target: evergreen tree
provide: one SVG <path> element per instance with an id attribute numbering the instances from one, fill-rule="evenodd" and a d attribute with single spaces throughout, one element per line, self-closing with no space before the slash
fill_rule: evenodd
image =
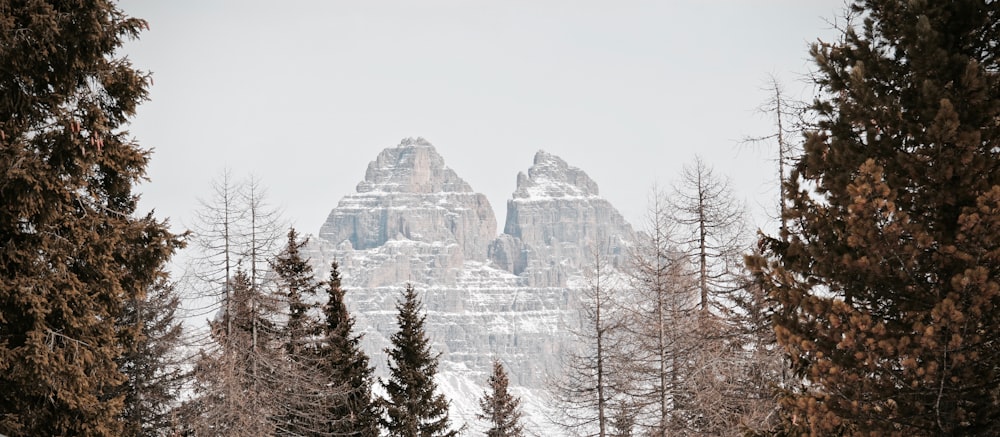
<path id="1" fill-rule="evenodd" d="M 297 232 L 292 227 L 287 234 L 287 245 L 276 257 L 272 265 L 273 271 L 277 274 L 279 291 L 286 300 L 288 308 L 288 318 L 284 328 L 284 339 L 286 353 L 293 359 L 299 359 L 305 356 L 304 350 L 319 332 L 320 326 L 319 321 L 311 317 L 310 312 L 316 305 L 310 302 L 314 300 L 320 286 L 316 283 L 313 271 L 307 260 L 302 258 L 301 249 L 307 244 L 308 240 L 299 240 Z"/>
<path id="2" fill-rule="evenodd" d="M 128 303 L 141 297 L 159 278 L 164 265 L 179 243 L 165 224 L 148 215 L 136 217 L 137 195 L 132 188 L 144 177 L 149 155 L 122 129 L 146 96 L 149 77 L 116 52 L 126 40 L 136 38 L 147 23 L 127 16 L 109 1 L 0 2 L 0 169 L 0 337 L 0 435 L 121 435 L 124 394 L 120 387 L 126 379 L 118 365 L 128 345 L 137 341 L 142 330 L 124 326 Z"/>
<path id="3" fill-rule="evenodd" d="M 486 433 L 487 437 L 520 437 L 524 435 L 524 430 L 520 420 L 521 416 L 520 399 L 510 394 L 508 387 L 508 377 L 503 365 L 496 359 L 493 364 L 493 371 L 487 382 L 489 388 L 485 391 L 479 402 L 482 412 L 477 415 L 479 419 L 487 421 L 490 425 L 490 429 Z"/>
<path id="4" fill-rule="evenodd" d="M 812 108 L 818 119 L 814 130 L 807 132 L 803 156 L 796 162 L 786 187 L 788 235 L 760 242 L 767 252 L 749 261 L 776 304 L 775 331 L 797 374 L 809 380 L 804 391 L 787 393 L 783 401 L 792 433 L 888 435 L 997 435 L 1000 431 L 1000 282 L 1000 155 L 1000 58 L 996 49 L 1000 41 L 1000 2 L 980 0 L 932 1 L 858 0 L 850 8 L 862 22 L 848 24 L 839 42 L 814 44 L 812 52 L 819 69 L 815 79 L 823 92 Z"/>
<path id="5" fill-rule="evenodd" d="M 438 394 L 434 380 L 438 364 L 438 355 L 432 354 L 429 340 L 424 329 L 425 315 L 421 315 L 422 305 L 412 285 L 407 284 L 401 301 L 397 302 L 399 331 L 391 336 L 392 347 L 388 350 L 390 376 L 388 382 L 383 382 L 388 398 L 383 400 L 386 415 L 381 423 L 391 437 L 453 437 L 458 435 L 458 431 L 450 429 L 448 414 L 448 402 L 443 394 Z"/>
<path id="6" fill-rule="evenodd" d="M 731 396 L 725 401 L 730 410 L 736 410 L 734 416 L 742 435 L 748 426 L 757 431 L 773 430 L 779 425 L 777 397 L 777 391 L 790 389 L 791 385 L 798 382 L 788 372 L 789 365 L 782 348 L 777 342 L 772 324 L 773 304 L 752 277 L 746 277 L 747 284 L 733 300 L 734 308 L 729 317 L 729 328 L 732 332 L 730 345 L 732 360 L 727 367 L 730 378 L 726 383 L 732 387 Z"/>
<path id="7" fill-rule="evenodd" d="M 344 435 L 366 437 L 377 437 L 379 433 L 379 421 L 380 413 L 377 403 L 372 399 L 373 367 L 370 367 L 369 358 L 360 347 L 362 335 L 353 333 L 354 319 L 348 311 L 344 298 L 345 293 L 341 286 L 338 264 L 334 260 L 331 264 L 330 276 L 326 289 L 329 297 L 324 309 L 326 320 L 324 327 L 323 340 L 319 351 L 321 367 L 328 376 L 330 385 L 341 390 L 341 393 L 335 394 L 331 397 L 327 413 L 330 433 L 334 435 Z"/>
<path id="8" fill-rule="evenodd" d="M 174 286 L 164 277 L 157 281 L 143 299 L 136 299 L 128 305 L 124 325 L 138 326 L 140 335 L 136 342 L 128 346 L 120 361 L 121 372 L 128 378 L 122 388 L 125 394 L 123 414 L 121 419 L 124 423 L 124 435 L 137 436 L 156 436 L 172 426 L 172 410 L 176 405 L 181 387 L 188 379 L 189 374 L 181 369 L 181 357 L 177 356 L 182 334 L 182 324 L 174 317 L 180 301 L 174 290 Z"/>
<path id="9" fill-rule="evenodd" d="M 284 363 L 272 376 L 277 382 L 279 399 L 276 406 L 281 410 L 275 418 L 279 435 L 301 436 L 306 435 L 322 435 L 325 431 L 324 400 L 333 389 L 331 382 L 320 372 L 320 361 L 317 357 L 317 338 L 320 332 L 321 324 L 312 310 L 317 309 L 315 298 L 320 285 L 315 280 L 312 267 L 302 256 L 301 249 L 307 244 L 307 240 L 300 240 L 296 231 L 292 227 L 288 232 L 286 245 L 270 264 L 276 276 L 277 297 L 285 300 L 288 312 L 279 341 L 283 347 Z"/>

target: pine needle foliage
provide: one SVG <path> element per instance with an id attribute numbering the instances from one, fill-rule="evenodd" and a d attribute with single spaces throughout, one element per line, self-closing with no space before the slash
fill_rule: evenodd
<path id="1" fill-rule="evenodd" d="M 285 300 L 288 307 L 288 315 L 283 334 L 286 354 L 293 360 L 301 359 L 306 354 L 305 350 L 319 332 L 320 326 L 319 321 L 314 318 L 310 311 L 315 307 L 314 301 L 320 285 L 316 282 L 312 267 L 302 255 L 302 248 L 308 243 L 308 239 L 300 239 L 295 229 L 291 228 L 288 232 L 286 245 L 271 263 L 271 268 L 277 276 L 278 291 Z"/>
<path id="2" fill-rule="evenodd" d="M 479 419 L 487 422 L 490 426 L 486 433 L 487 437 L 520 437 L 524 435 L 524 430 L 521 420 L 520 399 L 512 395 L 509 391 L 509 379 L 503 366 L 498 359 L 493 362 L 493 371 L 487 381 L 488 388 L 484 392 L 479 402 L 482 411 L 476 415 Z"/>
<path id="3" fill-rule="evenodd" d="M 124 353 L 141 335 L 141 326 L 123 324 L 129 302 L 140 298 L 157 281 L 167 260 L 180 243 L 166 225 L 149 215 L 137 217 L 135 185 L 143 179 L 150 154 L 131 139 L 123 128 L 147 94 L 149 76 L 116 53 L 126 40 L 137 38 L 147 22 L 127 16 L 109 1 L 52 1 L 0 1 L 0 387 L 0 435 L 121 435 L 125 377 L 118 365 Z"/>
<path id="4" fill-rule="evenodd" d="M 300 239 L 294 228 L 290 228 L 287 234 L 287 244 L 269 263 L 275 275 L 275 298 L 282 300 L 287 307 L 287 314 L 275 315 L 286 320 L 279 330 L 279 338 L 276 346 L 282 348 L 282 365 L 279 373 L 274 376 L 277 382 L 278 393 L 276 421 L 279 435 L 297 436 L 306 435 L 316 436 L 325 435 L 325 415 L 323 411 L 324 400 L 334 389 L 319 370 L 319 362 L 316 358 L 317 347 L 316 342 L 321 324 L 317 317 L 318 309 L 315 297 L 321 285 L 316 282 L 312 268 L 307 259 L 303 257 L 302 250 L 308 243 L 308 239 Z"/>
<path id="5" fill-rule="evenodd" d="M 373 376 L 374 368 L 370 366 L 369 358 L 360 347 L 362 335 L 354 333 L 354 317 L 349 313 L 345 300 L 345 292 L 342 287 L 338 264 L 335 260 L 331 265 L 329 278 L 326 282 L 328 300 L 324 307 L 325 321 L 319 355 L 321 369 L 328 376 L 330 385 L 341 391 L 332 396 L 328 405 L 327 420 L 331 434 L 342 436 L 377 437 L 379 433 L 379 423 L 380 411 L 377 403 L 372 397 Z"/>
<path id="6" fill-rule="evenodd" d="M 125 427 L 123 435 L 134 436 L 158 436 L 173 426 L 173 408 L 177 406 L 182 386 L 190 379 L 190 374 L 182 369 L 183 357 L 178 355 L 182 339 L 183 325 L 174 317 L 180 302 L 173 285 L 163 276 L 147 293 L 144 299 L 136 299 L 128 305 L 123 325 L 138 325 L 141 334 L 135 343 L 127 345 L 125 354 L 119 359 L 121 372 L 128 378 L 121 388 L 125 395 L 125 403 L 121 419 Z"/>
<path id="7" fill-rule="evenodd" d="M 412 285 L 407 284 L 401 299 L 397 304 L 399 331 L 391 336 L 391 348 L 386 350 L 389 357 L 390 378 L 382 384 L 389 398 L 383 399 L 385 414 L 381 424 L 391 437 L 455 437 L 459 432 L 451 429 L 448 414 L 448 401 L 443 394 L 439 394 L 434 380 L 437 370 L 439 355 L 433 353 L 424 326 L 426 316 L 422 314 L 423 306 Z"/>
<path id="8" fill-rule="evenodd" d="M 807 133 L 803 155 L 796 162 L 786 186 L 787 235 L 760 241 L 765 254 L 749 260 L 776 305 L 775 332 L 791 359 L 794 371 L 808 381 L 804 389 L 786 393 L 783 402 L 790 432 L 818 435 L 1000 435 L 1000 280 L 1000 51 L 1000 2 L 980 0 L 932 1 L 854 0 L 841 40 L 814 44 L 812 51 L 818 70 L 814 78 L 822 93 L 812 106 L 817 125 Z"/>

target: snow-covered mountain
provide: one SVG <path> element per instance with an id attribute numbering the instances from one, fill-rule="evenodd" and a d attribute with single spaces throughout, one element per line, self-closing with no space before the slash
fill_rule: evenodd
<path id="1" fill-rule="evenodd" d="M 545 385 L 549 377 L 559 372 L 560 358 L 576 346 L 570 330 L 579 325 L 577 299 L 586 282 L 582 273 L 599 256 L 616 264 L 623 262 L 634 231 L 617 210 L 598 194 L 598 185 L 583 172 L 554 155 L 539 150 L 526 174 L 520 172 L 512 199 L 508 201 L 504 233 L 496 235 L 496 220 L 490 203 L 449 168 L 431 144 L 420 138 L 403 140 L 398 146 L 385 149 L 371 162 L 357 192 L 344 197 L 331 212 L 311 247 L 311 258 L 318 272 L 325 272 L 332 260 L 337 259 L 350 306 L 357 319 L 356 328 L 365 333 L 365 348 L 384 376 L 389 335 L 397 330 L 395 304 L 407 282 L 412 283 L 421 295 L 427 312 L 426 327 L 436 349 L 442 353 L 437 383 L 452 402 L 452 420 L 478 431 L 475 415 L 494 357 L 506 366 L 514 393 L 522 397 L 528 431 L 552 430 L 547 418 Z"/>

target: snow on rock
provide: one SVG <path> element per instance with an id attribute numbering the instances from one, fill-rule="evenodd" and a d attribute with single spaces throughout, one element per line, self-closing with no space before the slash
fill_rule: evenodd
<path id="1" fill-rule="evenodd" d="M 451 170 L 429 142 L 419 139 L 405 139 L 398 146 L 383 150 L 370 165 L 355 194 L 348 195 L 333 209 L 308 252 L 318 272 L 326 272 L 332 259 L 338 261 L 348 304 L 356 319 L 356 329 L 364 333 L 364 347 L 383 378 L 387 373 L 386 353 L 391 335 L 397 330 L 395 305 L 406 283 L 414 284 L 426 308 L 426 330 L 442 360 L 436 381 L 451 401 L 452 418 L 458 426 L 466 422 L 472 431 L 479 429 L 474 417 L 494 359 L 504 362 L 515 394 L 522 397 L 528 434 L 553 434 L 545 388 L 548 379 L 560 373 L 561 359 L 578 346 L 570 331 L 579 327 L 578 297 L 585 284 L 582 273 L 600 256 L 616 265 L 622 263 L 634 231 L 608 202 L 598 196 L 598 185 L 583 172 L 554 155 L 539 151 L 527 173 L 520 173 L 508 210 L 504 234 L 497 236 L 495 219 L 489 202 Z"/>
<path id="2" fill-rule="evenodd" d="M 594 264 L 597 256 L 615 266 L 624 262 L 627 255 L 627 246 L 634 238 L 633 230 L 620 213 L 606 200 L 599 197 L 597 184 L 580 169 L 570 166 L 559 157 L 540 151 L 535 156 L 533 166 L 528 170 L 527 177 L 523 172 L 518 175 L 517 188 L 508 202 L 506 222 L 503 235 L 490 245 L 489 257 L 497 266 L 525 278 L 530 285 L 565 287 L 568 278 L 580 274 L 580 269 Z"/>
<path id="3" fill-rule="evenodd" d="M 527 174 L 519 172 L 517 178 L 517 188 L 513 195 L 514 199 L 537 200 L 542 200 L 550 198 L 576 198 L 597 197 L 599 192 L 597 184 L 584 172 L 576 167 L 572 167 L 559 157 L 540 150 L 535 154 L 533 166 L 529 169 Z"/>
<path id="4" fill-rule="evenodd" d="M 391 240 L 404 240 L 428 243 L 454 242 L 461 256 L 470 260 L 484 260 L 487 246 L 496 236 L 496 219 L 488 200 L 483 194 L 473 192 L 470 186 L 451 169 L 444 166 L 444 161 L 431 144 L 421 138 L 403 140 L 397 147 L 385 149 L 369 164 L 364 180 L 357 185 L 357 193 L 346 196 L 332 211 L 320 230 L 320 238 L 337 243 L 348 241 L 354 249 L 362 250 L 380 247 Z"/>

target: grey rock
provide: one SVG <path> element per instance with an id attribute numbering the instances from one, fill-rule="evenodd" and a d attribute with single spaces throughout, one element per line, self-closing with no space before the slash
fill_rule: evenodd
<path id="1" fill-rule="evenodd" d="M 444 161 L 431 144 L 421 138 L 402 140 L 398 147 L 385 149 L 369 164 L 364 180 L 357 185 L 357 192 L 342 199 L 320 229 L 319 237 L 336 245 L 347 240 L 355 250 L 376 249 L 391 240 L 405 240 L 431 244 L 456 244 L 462 257 L 467 260 L 485 260 L 488 246 L 496 235 L 496 219 L 492 208 L 484 195 L 472 191 L 471 187 L 452 170 L 444 165 Z"/>
<path id="2" fill-rule="evenodd" d="M 627 257 L 627 247 L 635 237 L 633 230 L 617 210 L 606 200 L 598 196 L 598 185 L 579 168 L 572 167 L 555 155 L 540 150 L 535 156 L 533 165 L 526 174 L 518 173 L 517 187 L 508 203 L 504 234 L 490 246 L 490 258 L 498 267 L 527 278 L 529 286 L 562 287 L 570 277 L 579 275 L 582 268 L 594 264 L 598 257 L 615 266 L 621 265 Z"/>
<path id="3" fill-rule="evenodd" d="M 452 401 L 453 414 L 472 421 L 494 358 L 504 363 L 514 386 L 525 397 L 526 420 L 545 427 L 545 383 L 561 371 L 562 358 L 577 347 L 572 331 L 579 328 L 578 298 L 587 285 L 582 273 L 600 256 L 616 265 L 624 262 L 633 229 L 607 201 L 599 197 L 598 185 L 583 171 L 550 154 L 539 151 L 527 172 L 518 174 L 516 189 L 508 203 L 504 235 L 496 235 L 496 220 L 489 202 L 453 172 L 430 144 L 423 139 L 404 139 L 399 146 L 383 150 L 369 166 L 363 181 L 331 211 L 309 253 L 318 272 L 326 272 L 332 259 L 338 260 L 349 307 L 357 319 L 355 326 L 365 334 L 363 345 L 384 377 L 390 336 L 397 330 L 395 304 L 407 282 L 415 286 L 427 310 L 425 325 L 436 350 L 442 353 L 438 381 Z"/>

